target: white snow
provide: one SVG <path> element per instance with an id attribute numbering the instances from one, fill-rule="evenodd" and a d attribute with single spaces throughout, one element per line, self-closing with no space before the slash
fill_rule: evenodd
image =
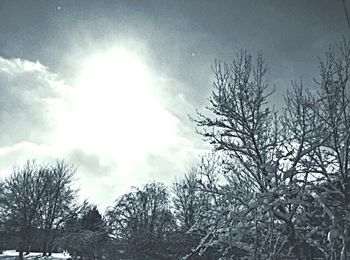
<path id="1" fill-rule="evenodd" d="M 70 257 L 68 253 L 52 253 L 52 256 L 40 257 L 42 254 L 43 253 L 32 252 L 28 255 L 26 255 L 25 254 L 24 259 L 35 259 L 39 260 L 42 259 L 46 259 L 57 260 L 62 259 L 64 260 L 69 258 Z M 7 250 L 2 252 L 4 253 L 2 254 L 0 254 L 0 260 L 4 258 L 4 259 L 8 259 L 8 257 L 14 257 L 18 256 L 18 252 L 15 251 L 17 250 Z"/>

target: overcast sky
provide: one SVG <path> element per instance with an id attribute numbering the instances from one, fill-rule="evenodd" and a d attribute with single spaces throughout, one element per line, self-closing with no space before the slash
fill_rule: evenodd
<path id="1" fill-rule="evenodd" d="M 57 158 L 65 159 L 78 167 L 78 183 L 82 196 L 102 207 L 112 204 L 114 200 L 132 186 L 137 186 L 153 180 L 170 183 L 194 164 L 200 154 L 208 148 L 195 133 L 194 125 L 188 118 L 188 114 L 194 115 L 196 108 L 201 110 L 206 104 L 211 88 L 211 65 L 215 59 L 230 62 L 241 48 L 255 54 L 259 49 L 263 52 L 269 66 L 268 82 L 277 88 L 273 101 L 277 107 L 281 106 L 282 95 L 290 86 L 290 81 L 303 77 L 307 85 L 312 86 L 312 77 L 317 77 L 318 56 L 322 56 L 330 44 L 340 42 L 349 32 L 340 0 L 246 0 L 180 1 L 152 0 L 146 1 L 132 0 L 118 1 L 94 0 L 39 1 L 0 0 L 0 178 L 10 174 L 13 165 L 20 165 L 26 160 L 35 158 L 39 161 L 47 161 Z"/>

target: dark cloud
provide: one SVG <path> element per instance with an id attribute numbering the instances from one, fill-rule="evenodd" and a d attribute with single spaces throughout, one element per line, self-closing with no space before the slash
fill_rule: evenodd
<path id="1" fill-rule="evenodd" d="M 74 162 L 79 168 L 79 173 L 87 177 L 94 177 L 98 178 L 103 177 L 110 176 L 111 173 L 116 170 L 116 162 L 112 161 L 108 161 L 108 163 L 103 163 L 103 158 L 101 158 L 101 155 L 90 153 L 78 148 L 76 148 L 68 153 L 67 157 L 69 161 Z"/>
<path id="2" fill-rule="evenodd" d="M 98 48 L 105 48 L 109 44 L 130 39 L 145 43 L 148 47 L 148 54 L 158 70 L 183 83 L 172 86 L 178 92 L 183 93 L 192 104 L 201 105 L 209 91 L 208 79 L 211 73 L 210 65 L 216 58 L 227 61 L 231 60 L 239 49 L 247 49 L 253 52 L 260 50 L 264 52 L 270 65 L 272 82 L 277 77 L 284 79 L 284 85 L 279 87 L 285 89 L 290 87 L 289 81 L 302 76 L 315 75 L 317 57 L 329 44 L 341 40 L 341 36 L 349 33 L 340 1 L 318 0 L 296 0 L 292 2 L 276 0 L 248 1 L 244 0 L 192 1 L 165 1 L 161 0 L 137 1 L 114 1 L 110 0 L 98 1 L 87 0 L 83 1 L 27 1 L 23 2 L 2 0 L 0 10 L 0 52 L 12 57 L 20 57 L 32 60 L 38 60 L 66 77 L 74 75 L 77 63 L 74 59 Z M 283 64 L 288 64 L 288 68 L 284 69 Z M 195 56 L 190 55 L 194 52 Z"/>

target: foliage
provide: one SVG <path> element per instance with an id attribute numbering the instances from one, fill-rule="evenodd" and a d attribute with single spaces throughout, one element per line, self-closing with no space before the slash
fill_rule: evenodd
<path id="1" fill-rule="evenodd" d="M 69 253 L 73 259 L 79 259 L 94 260 L 105 259 L 110 253 L 107 249 L 108 244 L 110 241 L 103 219 L 96 206 L 91 205 L 86 202 L 84 202 L 74 215 L 70 216 L 65 222 L 64 235 L 60 238 L 60 243 Z"/>

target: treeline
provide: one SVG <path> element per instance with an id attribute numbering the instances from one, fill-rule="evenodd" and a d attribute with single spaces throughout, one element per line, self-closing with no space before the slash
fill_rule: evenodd
<path id="1" fill-rule="evenodd" d="M 73 188 L 75 172 L 75 168 L 63 161 L 57 161 L 52 164 L 39 164 L 34 161 L 29 161 L 21 167 L 16 167 L 11 175 L 0 183 L 0 236 L 0 250 L 11 249 L 17 249 L 19 253 L 19 259 L 23 259 L 25 255 L 32 251 L 42 252 L 43 256 L 49 256 L 55 251 L 68 251 L 73 259 L 176 259 L 191 252 L 192 248 L 196 246 L 201 238 L 200 234 L 187 233 L 199 216 L 204 200 L 200 204 L 198 199 L 187 186 L 195 184 L 196 178 L 193 173 L 186 175 L 185 179 L 175 183 L 171 188 L 159 183 L 149 183 L 133 190 L 117 199 L 115 205 L 111 207 L 102 216 L 96 206 L 86 202 L 77 203 L 78 191 Z M 217 253 L 208 249 L 207 260 Z M 205 208 L 211 208 L 208 203 Z"/>
<path id="2" fill-rule="evenodd" d="M 350 43 L 345 40 L 335 48 L 330 47 L 319 63 L 320 73 L 311 86 L 305 86 L 302 80 L 292 83 L 292 89 L 284 95 L 285 107 L 278 113 L 270 104 L 274 90 L 264 81 L 267 70 L 264 59 L 260 52 L 255 59 L 243 50 L 230 64 L 217 62 L 213 65 L 214 81 L 208 111 L 199 113 L 191 119 L 197 124 L 197 132 L 213 146 L 213 153 L 202 158 L 201 162 L 169 187 L 159 183 L 150 183 L 124 194 L 101 216 L 96 207 L 88 204 L 77 205 L 75 201 L 76 192 L 72 187 L 74 168 L 62 162 L 43 166 L 30 162 L 22 168 L 16 169 L 12 175 L 1 184 L 1 205 L 3 227 L 16 228 L 20 235 L 19 254 L 29 249 L 32 229 L 40 229 L 46 234 L 42 250 L 44 254 L 49 253 L 55 243 L 68 250 L 73 258 L 94 259 L 298 259 L 350 259 L 350 91 L 348 82 L 350 77 Z"/>

